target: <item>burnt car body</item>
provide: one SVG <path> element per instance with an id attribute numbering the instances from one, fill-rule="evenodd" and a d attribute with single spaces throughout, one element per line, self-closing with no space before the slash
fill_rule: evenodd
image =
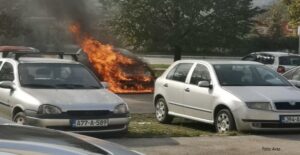
<path id="1" fill-rule="evenodd" d="M 116 82 L 121 83 L 122 83 L 122 89 L 126 89 L 139 90 L 138 86 L 142 86 L 142 87 L 147 89 L 148 88 L 152 89 L 154 86 L 155 79 L 156 79 L 154 71 L 149 67 L 149 65 L 140 58 L 135 55 L 131 52 L 125 49 L 117 48 L 112 49 L 117 53 L 126 57 L 130 59 L 134 60 L 135 63 L 132 65 L 121 65 L 119 66 L 126 75 L 127 79 L 121 79 Z M 93 66 L 89 61 L 89 59 L 86 53 L 81 49 L 80 48 L 77 52 L 78 56 L 78 61 L 85 65 L 86 65 L 89 69 L 90 67 L 100 80 L 104 80 L 101 74 L 97 73 L 97 72 L 93 67 Z M 145 80 L 145 78 L 149 79 L 150 80 Z M 135 92 L 138 93 L 138 91 Z"/>

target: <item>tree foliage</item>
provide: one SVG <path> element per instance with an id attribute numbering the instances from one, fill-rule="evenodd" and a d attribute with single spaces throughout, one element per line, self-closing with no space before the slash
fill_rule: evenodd
<path id="1" fill-rule="evenodd" d="M 120 11 L 112 23 L 114 30 L 131 45 L 135 47 L 141 47 L 153 49 L 169 49 L 173 51 L 175 55 L 174 60 L 177 60 L 181 58 L 181 51 L 192 50 L 196 50 L 199 48 L 222 48 L 224 49 L 233 48 L 236 43 L 248 33 L 252 24 L 252 18 L 259 12 L 258 9 L 253 7 L 251 1 L 247 0 L 165 0 L 124 0 L 119 1 Z"/>
<path id="2" fill-rule="evenodd" d="M 258 24 L 261 24 L 266 26 L 267 28 L 267 34 L 259 34 L 258 32 L 258 35 L 261 35 L 269 37 L 275 39 L 275 38 L 284 37 L 283 23 L 284 25 L 288 20 L 288 15 L 287 6 L 281 1 L 279 1 L 275 3 L 256 17 L 255 18 Z"/>
<path id="3" fill-rule="evenodd" d="M 296 26 L 300 25 L 300 1 L 298 0 L 284 0 L 284 1 L 288 6 L 289 15 L 291 20 L 291 24 L 295 26 Z"/>

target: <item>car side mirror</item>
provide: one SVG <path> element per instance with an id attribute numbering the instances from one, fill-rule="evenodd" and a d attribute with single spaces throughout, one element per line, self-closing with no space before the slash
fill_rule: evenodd
<path id="1" fill-rule="evenodd" d="M 1 82 L 0 83 L 0 88 L 2 88 L 14 90 L 16 89 L 16 87 L 14 83 L 10 81 L 3 81 Z"/>
<path id="2" fill-rule="evenodd" d="M 212 86 L 209 81 L 199 81 L 198 84 L 199 87 L 203 87 L 210 88 L 211 90 Z"/>
<path id="3" fill-rule="evenodd" d="M 101 83 L 105 89 L 108 89 L 109 88 L 109 84 L 106 82 L 101 82 Z"/>
<path id="4" fill-rule="evenodd" d="M 290 83 L 299 88 L 300 88 L 300 81 L 292 80 L 288 80 Z"/>

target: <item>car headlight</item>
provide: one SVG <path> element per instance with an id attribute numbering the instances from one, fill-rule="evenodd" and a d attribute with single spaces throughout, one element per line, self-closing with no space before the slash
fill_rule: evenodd
<path id="1" fill-rule="evenodd" d="M 42 105 L 39 107 L 38 114 L 60 114 L 61 113 L 61 109 L 55 106 L 51 105 Z"/>
<path id="2" fill-rule="evenodd" d="M 271 111 L 272 109 L 271 104 L 268 102 L 246 102 L 246 103 L 248 107 L 248 108 L 252 109 L 265 110 Z"/>
<path id="3" fill-rule="evenodd" d="M 117 114 L 123 114 L 128 112 L 128 109 L 126 104 L 120 104 L 116 106 L 114 110 L 114 113 Z"/>

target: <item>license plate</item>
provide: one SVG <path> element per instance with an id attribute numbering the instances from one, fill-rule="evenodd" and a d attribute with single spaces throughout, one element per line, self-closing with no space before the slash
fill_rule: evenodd
<path id="1" fill-rule="evenodd" d="M 300 116 L 293 116 L 289 115 L 291 116 L 280 116 L 281 123 L 300 123 Z"/>
<path id="2" fill-rule="evenodd" d="M 71 123 L 72 127 L 104 127 L 108 126 L 108 119 L 97 119 L 95 120 L 71 120 Z"/>

